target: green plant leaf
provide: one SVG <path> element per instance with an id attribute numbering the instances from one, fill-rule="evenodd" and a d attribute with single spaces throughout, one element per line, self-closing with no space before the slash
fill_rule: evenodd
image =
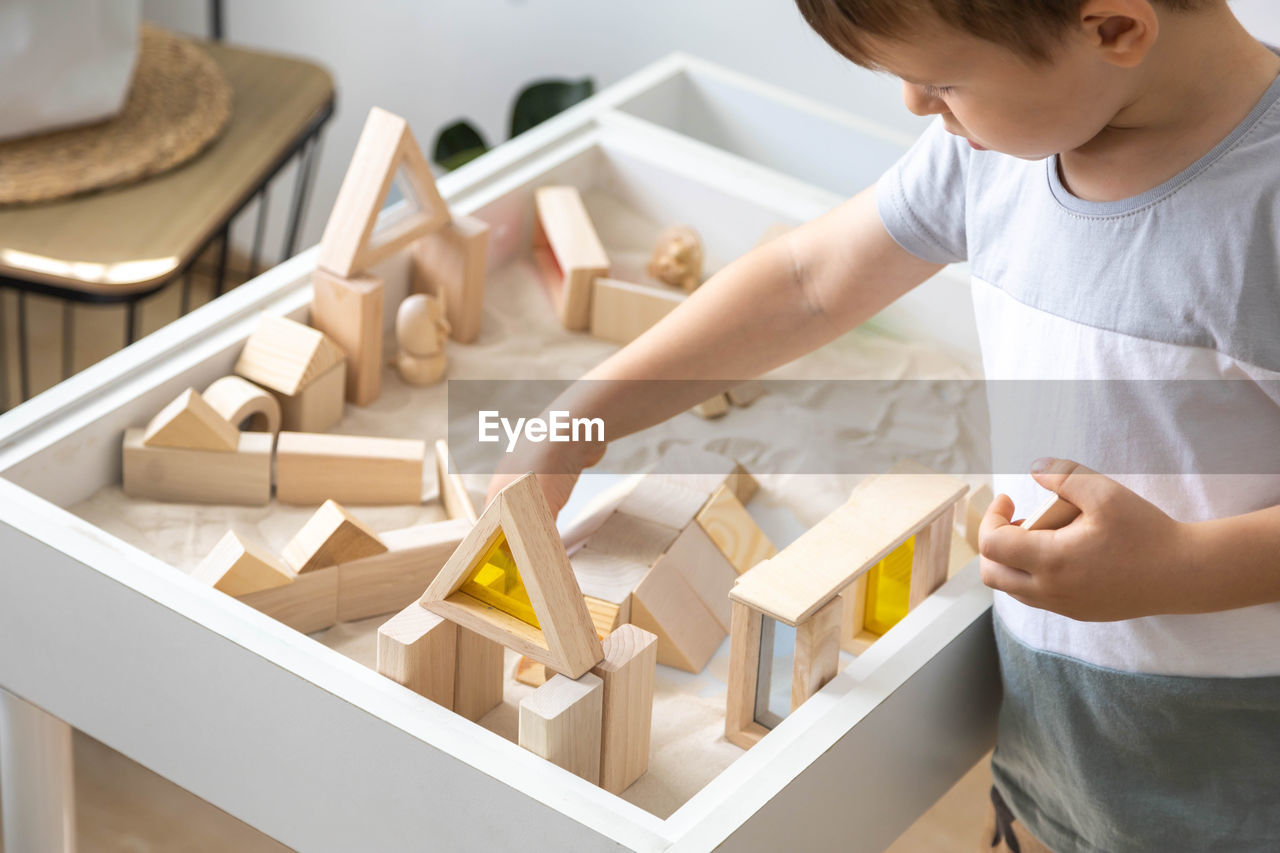
<path id="1" fill-rule="evenodd" d="M 528 85 L 519 93 L 513 108 L 510 121 L 510 136 L 514 137 L 594 94 L 595 85 L 592 77 L 585 77 L 578 81 L 560 80 L 542 80 Z"/>
<path id="2" fill-rule="evenodd" d="M 488 146 L 481 133 L 467 121 L 461 120 L 441 129 L 435 138 L 433 158 L 436 164 L 447 171 L 452 171 L 488 151 Z"/>

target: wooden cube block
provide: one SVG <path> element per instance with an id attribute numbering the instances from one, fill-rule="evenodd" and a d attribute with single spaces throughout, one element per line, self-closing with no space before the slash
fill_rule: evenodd
<path id="1" fill-rule="evenodd" d="M 313 515 L 285 547 L 283 553 L 284 560 L 294 571 L 301 574 L 384 552 L 388 549 L 375 533 L 334 501 L 328 499 Z"/>
<path id="2" fill-rule="evenodd" d="M 470 530 L 471 524 L 463 520 L 452 520 L 414 526 L 382 533 L 378 537 L 386 547 L 385 552 L 339 563 L 338 621 L 352 621 L 398 611 L 417 600 Z"/>
<path id="3" fill-rule="evenodd" d="M 458 626 L 457 633 L 456 672 L 453 708 L 456 713 L 473 721 L 477 721 L 503 701 L 503 676 L 504 648 L 499 644 L 471 630 Z"/>
<path id="4" fill-rule="evenodd" d="M 624 345 L 640 336 L 683 302 L 687 294 L 677 289 L 664 286 L 643 285 L 597 276 L 592 286 L 590 331 L 594 337 Z"/>
<path id="5" fill-rule="evenodd" d="M 149 447 L 161 447 L 233 452 L 238 448 L 239 431 L 236 426 L 230 423 L 211 406 L 193 389 L 187 389 L 154 417 L 149 423 L 143 436 L 143 444 Z"/>
<path id="6" fill-rule="evenodd" d="M 375 401 L 380 394 L 383 357 L 384 284 L 381 280 L 365 273 L 346 278 L 318 268 L 312 275 L 313 299 L 311 310 L 311 325 L 328 335 L 346 354 L 345 399 L 363 407 Z"/>
<path id="7" fill-rule="evenodd" d="M 278 395 L 281 411 L 281 429 L 299 432 L 320 433 L 329 429 L 341 420 L 345 411 L 345 393 L 346 371 L 345 360 L 321 374 L 307 385 L 293 395 Z"/>
<path id="8" fill-rule="evenodd" d="M 689 672 L 700 672 L 717 650 L 726 633 L 714 616 L 702 603 L 673 563 L 658 562 L 632 594 L 631 623 L 656 635 L 658 639 L 657 658 L 659 663 Z"/>
<path id="9" fill-rule="evenodd" d="M 729 593 L 737 579 L 738 574 L 733 565 L 698 524 L 689 524 L 655 565 L 667 563 L 675 567 L 702 603 L 726 632 L 730 629 L 731 611 Z"/>
<path id="10" fill-rule="evenodd" d="M 519 708 L 519 745 L 594 784 L 599 784 L 603 682 L 599 677 L 588 672 L 575 681 L 558 674 L 521 701 Z"/>
<path id="11" fill-rule="evenodd" d="M 708 420 L 720 418 L 729 412 L 730 406 L 727 396 L 722 393 L 713 396 L 693 407 L 690 411 L 702 418 Z"/>
<path id="12" fill-rule="evenodd" d="M 143 443 L 144 430 L 139 427 L 126 430 L 122 446 L 123 491 L 130 498 L 164 501 L 262 506 L 269 502 L 271 494 L 271 462 L 274 437 L 268 433 L 239 433 L 236 452 L 147 447 Z"/>
<path id="13" fill-rule="evenodd" d="M 648 769 L 657 650 L 657 638 L 651 633 L 632 625 L 622 625 L 604 640 L 605 659 L 591 671 L 602 680 L 603 692 L 600 785 L 611 793 L 620 794 Z"/>
<path id="14" fill-rule="evenodd" d="M 378 629 L 377 672 L 446 708 L 452 708 L 455 688 L 457 638 L 458 629 L 456 625 L 422 608 L 414 601 Z"/>
<path id="15" fill-rule="evenodd" d="M 489 225 L 481 219 L 457 214 L 445 228 L 420 238 L 413 244 L 411 255 L 411 283 L 413 291 L 444 297 L 452 338 L 463 343 L 473 342 L 479 334 L 482 323 Z"/>
<path id="16" fill-rule="evenodd" d="M 192 577 L 232 596 L 245 594 L 287 585 L 295 581 L 295 573 L 273 554 L 260 546 L 245 541 L 233 531 L 228 531 L 209 554 L 192 573 Z"/>
<path id="17" fill-rule="evenodd" d="M 285 586 L 237 596 L 238 600 L 302 633 L 313 633 L 331 627 L 337 620 L 337 583 L 338 577 L 336 568 L 332 567 L 300 575 L 291 583 Z"/>
<path id="18" fill-rule="evenodd" d="M 307 505 L 331 499 L 350 505 L 417 504 L 422 500 L 425 441 L 325 434 L 280 432 L 277 451 L 277 498 L 281 503 Z"/>

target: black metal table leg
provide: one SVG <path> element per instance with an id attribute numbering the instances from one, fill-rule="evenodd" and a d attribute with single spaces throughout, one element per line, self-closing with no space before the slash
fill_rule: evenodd
<path id="1" fill-rule="evenodd" d="M 189 265 L 182 273 L 181 295 L 180 302 L 180 316 L 183 316 L 190 311 L 191 277 Z"/>
<path id="2" fill-rule="evenodd" d="M 126 346 L 133 344 L 136 339 L 136 322 L 137 316 L 138 300 L 134 299 L 127 302 L 126 327 Z"/>
<path id="3" fill-rule="evenodd" d="M 71 302 L 63 300 L 62 305 L 62 379 L 64 380 L 70 377 L 74 371 L 74 309 Z"/>
<path id="4" fill-rule="evenodd" d="M 8 367 L 9 362 L 7 342 L 7 320 L 4 294 L 0 290 L 0 412 L 6 411 L 10 406 L 10 397 Z"/>
<path id="5" fill-rule="evenodd" d="M 299 155 L 299 170 L 295 180 L 294 195 L 286 232 L 286 238 L 282 252 L 281 261 L 288 259 L 294 254 L 310 184 L 310 178 L 319 141 L 318 136 L 313 136 L 305 145 Z"/>
<path id="6" fill-rule="evenodd" d="M 257 275 L 269 209 L 269 182 L 264 184 L 258 196 L 257 215 L 254 238 L 249 262 L 248 275 L 250 280 Z"/>
<path id="7" fill-rule="evenodd" d="M 26 401 L 30 396 L 29 362 L 26 305 L 26 291 L 18 291 L 18 306 L 19 348 L 18 358 L 19 362 L 19 384 L 21 400 Z"/>
<path id="8" fill-rule="evenodd" d="M 219 250 L 215 283 L 215 297 L 223 294 L 228 257 L 230 220 L 223 227 L 219 243 Z"/>

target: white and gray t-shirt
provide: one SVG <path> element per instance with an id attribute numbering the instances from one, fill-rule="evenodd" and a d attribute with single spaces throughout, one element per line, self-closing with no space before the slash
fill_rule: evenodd
<path id="1" fill-rule="evenodd" d="M 974 149 L 936 122 L 876 187 L 880 216 L 893 238 L 912 254 L 936 263 L 968 260 L 986 378 L 994 385 L 1016 380 L 1018 406 L 1040 418 L 993 417 L 994 488 L 1013 497 L 1020 516 L 1033 510 L 1044 493 L 1024 471 L 1035 455 L 1071 458 L 1110 475 L 1180 521 L 1202 521 L 1280 505 L 1280 198 L 1280 79 L 1232 134 L 1181 174 L 1138 197 L 1107 203 L 1084 202 L 1063 187 L 1056 157 L 1032 162 Z M 1231 850 L 1280 849 L 1280 638 L 1280 603 L 1209 614 L 1159 616 L 1108 623 L 1079 622 L 997 594 L 995 607 L 1006 693 L 995 765 L 997 781 L 1016 815 L 1055 850 L 1191 850 L 1222 843 Z M 1007 447 L 1028 450 L 1019 465 L 1008 465 Z"/>

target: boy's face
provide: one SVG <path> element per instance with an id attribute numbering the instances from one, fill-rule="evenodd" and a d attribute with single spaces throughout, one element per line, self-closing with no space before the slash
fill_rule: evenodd
<path id="1" fill-rule="evenodd" d="M 1069 33 L 1047 63 L 1034 63 L 999 45 L 955 29 L 935 20 L 921 26 L 909 42 L 870 37 L 866 41 L 879 65 L 903 80 L 904 102 L 917 115 L 941 115 L 948 131 L 967 138 L 975 148 L 996 150 L 1009 155 L 1032 160 L 1080 148 L 1096 136 L 1126 104 L 1126 88 L 1118 78 L 1116 66 L 1102 60 L 1080 32 Z"/>

